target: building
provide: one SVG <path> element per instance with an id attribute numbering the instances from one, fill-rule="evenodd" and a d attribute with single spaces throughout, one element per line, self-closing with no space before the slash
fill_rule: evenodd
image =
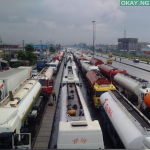
<path id="1" fill-rule="evenodd" d="M 129 52 L 134 51 L 138 51 L 138 38 L 118 38 L 118 50 L 121 51 L 125 51 Z"/>
<path id="2" fill-rule="evenodd" d="M 86 48 L 86 43 L 82 43 L 78 44 L 78 47 L 82 48 Z"/>
<path id="3" fill-rule="evenodd" d="M 112 43 L 108 45 L 108 50 L 113 51 L 117 51 L 118 49 L 118 43 Z"/>
<path id="4" fill-rule="evenodd" d="M 150 43 L 148 42 L 138 42 L 138 51 L 143 51 L 147 49 L 149 50 L 149 47 Z"/>
<path id="5" fill-rule="evenodd" d="M 21 50 L 23 50 L 23 47 L 18 46 L 20 45 L 15 45 L 1 44 L 0 47 L 0 55 L 1 59 L 3 57 L 14 57 L 15 53 Z"/>

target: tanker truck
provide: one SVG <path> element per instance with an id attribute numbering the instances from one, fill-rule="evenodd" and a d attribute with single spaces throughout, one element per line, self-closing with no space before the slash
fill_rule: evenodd
<path id="1" fill-rule="evenodd" d="M 6 97 L 9 95 L 9 91 L 13 91 L 23 82 L 27 79 L 30 79 L 31 77 L 31 67 L 25 67 L 21 68 L 17 68 L 9 70 L 5 72 L 0 73 L 0 101 L 1 101 Z"/>
<path id="2" fill-rule="evenodd" d="M 57 149 L 104 149 L 103 134 L 100 126 L 98 120 L 93 121 L 91 117 L 88 109 L 80 89 L 78 85 L 75 84 L 73 80 L 72 79 L 72 83 L 66 83 L 61 89 L 61 97 L 60 95 L 61 101 L 60 119 L 58 133 L 57 145 Z"/>
<path id="3" fill-rule="evenodd" d="M 119 91 L 120 92 L 135 105 L 137 106 L 137 108 L 141 110 L 144 114 L 145 115 L 149 118 L 150 118 L 150 101 L 148 101 L 145 103 L 144 99 L 148 92 L 150 92 L 150 86 L 149 82 L 143 79 L 138 78 L 127 74 L 123 74 L 119 73 L 118 74 L 114 76 L 114 84 Z"/>
<path id="4" fill-rule="evenodd" d="M 87 90 L 89 94 L 90 95 L 92 96 L 95 108 L 100 108 L 101 106 L 100 99 L 100 95 L 105 92 L 109 90 L 116 90 L 116 89 L 113 84 L 110 83 L 104 76 L 99 73 L 101 72 L 90 70 L 92 71 L 88 71 L 86 74 L 87 82 Z"/>
<path id="5" fill-rule="evenodd" d="M 42 86 L 42 90 L 41 95 L 45 97 L 43 98 L 48 98 L 49 97 L 53 87 L 53 76 L 54 70 L 50 67 L 44 67 L 42 70 L 37 76 L 33 77 L 34 79 L 38 79 L 38 80 Z"/>
<path id="6" fill-rule="evenodd" d="M 31 139 L 33 139 L 35 135 L 35 133 L 37 129 L 37 122 L 39 119 L 39 115 L 41 114 L 41 110 L 43 110 L 39 107 L 43 107 L 42 102 L 42 97 L 39 97 L 39 96 L 41 92 L 41 87 L 40 83 L 36 80 L 30 79 L 31 80 L 27 80 L 12 94 L 11 90 L 9 95 L 10 96 L 5 99 L 5 101 L 0 102 L 0 149 L 31 149 Z"/>
<path id="7" fill-rule="evenodd" d="M 101 95 L 100 100 L 102 105 L 101 109 L 102 119 L 102 124 L 103 134 L 108 133 L 109 133 L 116 147 L 122 149 L 122 148 L 131 149 L 149 149 L 150 147 L 150 122 L 133 104 L 120 93 L 116 90 L 117 91 L 108 91 Z M 150 99 L 150 93 L 148 93 L 146 97 L 146 99 Z"/>
<path id="8" fill-rule="evenodd" d="M 91 65 L 89 61 L 84 61 L 83 60 L 79 61 L 81 62 L 82 73 L 83 72 L 85 76 L 87 72 L 91 70 L 98 71 L 99 70 L 98 67 L 99 66 L 95 66 Z"/>

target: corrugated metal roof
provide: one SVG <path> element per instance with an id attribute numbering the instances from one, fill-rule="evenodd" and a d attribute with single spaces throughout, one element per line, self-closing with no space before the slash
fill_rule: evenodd
<path id="1" fill-rule="evenodd" d="M 26 69 L 21 69 L 15 68 L 17 69 L 12 69 L 4 72 L 0 72 L 0 77 L 1 81 L 2 79 L 6 79 L 10 78 L 10 77 L 15 75 L 25 70 Z"/>

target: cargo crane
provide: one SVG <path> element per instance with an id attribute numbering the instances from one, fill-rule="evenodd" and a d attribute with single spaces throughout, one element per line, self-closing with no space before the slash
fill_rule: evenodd
<path id="1" fill-rule="evenodd" d="M 116 90 L 116 89 L 113 84 L 110 83 L 104 76 L 99 73 L 101 72 L 95 71 L 91 71 L 93 70 L 89 71 L 86 73 L 86 77 L 88 82 L 87 83 L 87 90 L 90 95 L 92 95 L 95 108 L 100 108 L 101 104 L 100 102 L 100 98 L 101 94 L 109 90 Z"/>
<path id="2" fill-rule="evenodd" d="M 130 149 L 149 149 L 150 147 L 150 122 L 133 104 L 120 93 L 116 90 L 117 91 L 108 91 L 101 95 L 100 100 L 102 105 L 101 109 L 102 119 L 102 125 L 103 123 L 102 129 L 104 128 L 107 130 L 111 137 L 116 147 Z M 146 99 L 150 99 L 150 94 L 148 94 Z M 104 129 L 103 132 L 105 134 Z"/>
<path id="3" fill-rule="evenodd" d="M 42 86 L 42 90 L 41 95 L 45 97 L 43 98 L 48 98 L 49 97 L 53 87 L 53 76 L 54 70 L 50 67 L 44 67 L 40 73 L 38 75 L 33 77 L 34 79 L 38 79 L 38 80 Z"/>
<path id="4" fill-rule="evenodd" d="M 30 79 L 21 84 L 19 88 L 12 94 L 11 90 L 9 95 L 10 96 L 5 99 L 5 101 L 0 102 L 0 149 L 31 149 L 31 139 L 33 139 L 35 135 L 36 129 L 37 121 L 39 121 L 39 117 L 41 114 L 41 109 L 43 101 L 41 96 L 40 98 L 39 96 L 41 92 L 41 87 L 40 83 L 36 80 Z"/>

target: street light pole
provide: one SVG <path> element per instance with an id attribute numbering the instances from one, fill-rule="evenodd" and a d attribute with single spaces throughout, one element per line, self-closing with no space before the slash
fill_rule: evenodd
<path id="1" fill-rule="evenodd" d="M 94 56 L 94 29 L 95 21 L 91 21 L 93 22 L 93 58 Z"/>

